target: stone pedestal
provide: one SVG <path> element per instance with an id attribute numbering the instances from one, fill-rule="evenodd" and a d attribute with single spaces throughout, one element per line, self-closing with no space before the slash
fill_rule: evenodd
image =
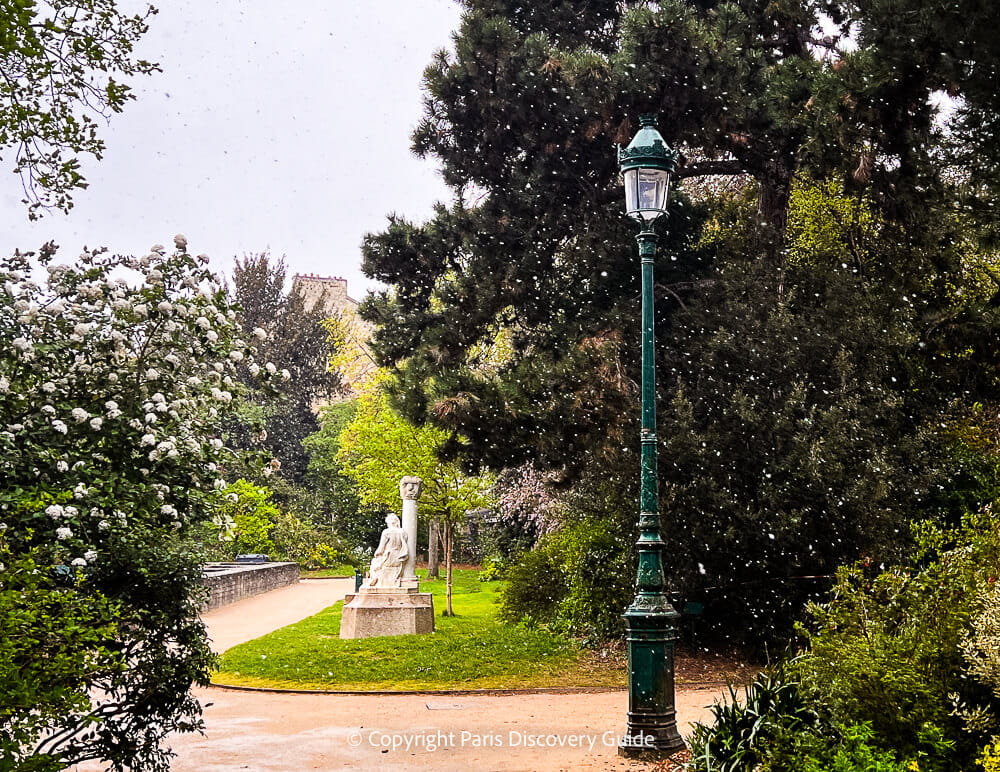
<path id="1" fill-rule="evenodd" d="M 434 631 L 434 615 L 432 595 L 428 593 L 420 593 L 414 588 L 372 588 L 362 587 L 358 593 L 346 595 L 340 630 L 340 639 L 348 639 L 430 633 Z"/>

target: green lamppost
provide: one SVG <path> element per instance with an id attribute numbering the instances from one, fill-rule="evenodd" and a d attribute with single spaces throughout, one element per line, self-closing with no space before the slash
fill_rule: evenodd
<path id="1" fill-rule="evenodd" d="M 627 214 L 640 222 L 641 229 L 637 237 L 641 262 L 642 365 L 641 388 L 641 460 L 638 562 L 635 599 L 624 615 L 629 663 L 629 704 L 627 730 L 619 746 L 619 755 L 637 757 L 662 757 L 683 749 L 685 745 L 677 729 L 674 688 L 674 648 L 677 635 L 675 623 L 679 616 L 667 599 L 663 565 L 663 552 L 658 505 L 653 269 L 657 238 L 654 228 L 656 220 L 665 215 L 671 174 L 676 167 L 677 153 L 667 146 L 655 125 L 656 115 L 642 115 L 640 129 L 628 147 L 619 150 L 619 160 L 625 184 Z"/>

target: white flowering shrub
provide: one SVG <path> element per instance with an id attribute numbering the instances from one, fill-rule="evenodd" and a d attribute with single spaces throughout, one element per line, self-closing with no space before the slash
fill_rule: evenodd
<path id="1" fill-rule="evenodd" d="M 87 250 L 71 265 L 56 262 L 55 247 L 0 260 L 0 662 L 0 768 L 57 770 L 82 759 L 105 758 L 113 769 L 165 770 L 167 754 L 159 745 L 167 732 L 197 728 L 201 709 L 189 693 L 190 684 L 206 682 L 213 659 L 198 614 L 201 565 L 193 537 L 214 517 L 226 467 L 238 461 L 225 445 L 220 426 L 231 419 L 238 390 L 233 368 L 250 366 L 266 381 L 275 368 L 253 363 L 253 343 L 239 339 L 235 310 L 202 259 L 190 256 L 180 235 L 171 253 L 159 246 L 138 260 Z"/>

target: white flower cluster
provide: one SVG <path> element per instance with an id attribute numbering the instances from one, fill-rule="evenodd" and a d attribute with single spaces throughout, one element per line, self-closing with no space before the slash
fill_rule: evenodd
<path id="1" fill-rule="evenodd" d="M 174 254 L 157 245 L 141 258 L 119 258 L 102 251 L 85 251 L 74 264 L 55 264 L 50 246 L 36 257 L 20 254 L 0 259 L 0 472 L 6 483 L 0 494 L 0 510 L 9 524 L 12 513 L 25 511 L 18 497 L 28 491 L 45 501 L 30 526 L 50 534 L 51 548 L 71 566 L 93 566 L 111 534 L 133 521 L 174 531 L 214 516 L 213 499 L 227 483 L 218 477 L 226 449 L 220 437 L 220 423 L 238 398 L 237 366 L 264 380 L 291 377 L 270 364 L 255 363 L 253 347 L 240 339 L 233 311 L 218 279 L 203 266 L 208 260 L 187 255 L 185 237 L 177 235 Z M 48 273 L 44 284 L 31 280 L 39 265 Z M 251 338 L 261 342 L 267 334 L 258 328 Z"/>

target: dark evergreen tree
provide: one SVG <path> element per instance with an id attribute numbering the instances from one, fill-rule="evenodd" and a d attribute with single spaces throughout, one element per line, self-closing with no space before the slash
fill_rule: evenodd
<path id="1" fill-rule="evenodd" d="M 288 370 L 288 377 L 283 381 L 277 401 L 270 397 L 250 409 L 260 414 L 266 433 L 263 444 L 281 464 L 280 473 L 288 482 L 299 483 L 304 479 L 309 457 L 301 442 L 319 428 L 316 412 L 319 402 L 340 394 L 342 387 L 339 375 L 331 370 L 328 364 L 333 353 L 324 324 L 324 311 L 317 307 L 307 308 L 303 296 L 285 289 L 287 269 L 284 259 L 273 260 L 269 254 L 261 253 L 236 260 L 232 277 L 232 295 L 243 309 L 242 324 L 246 335 L 253 336 L 256 328 L 266 335 L 258 344 L 259 361 L 272 363 L 279 370 Z M 248 384 L 256 381 L 249 373 L 244 373 Z"/>
<path id="2" fill-rule="evenodd" d="M 426 72 L 425 117 L 413 136 L 416 153 L 438 157 L 456 200 L 421 226 L 396 219 L 365 243 L 365 270 L 392 288 L 366 301 L 362 314 L 380 324 L 374 347 L 382 364 L 396 369 L 396 399 L 410 419 L 433 422 L 455 432 L 450 452 L 499 469 L 527 461 L 560 471 L 569 483 L 585 472 L 622 480 L 625 470 L 637 470 L 638 290 L 633 228 L 623 215 L 614 142 L 628 142 L 639 112 L 658 111 L 664 136 L 687 157 L 676 176 L 736 175 L 736 195 L 674 194 L 657 264 L 663 501 L 672 572 L 681 591 L 731 599 L 750 632 L 787 627 L 794 616 L 771 601 L 796 605 L 809 586 L 794 577 L 822 575 L 865 552 L 880 559 L 905 542 L 908 518 L 981 504 L 996 466 L 958 451 L 963 441 L 941 424 L 966 421 L 974 403 L 992 400 L 996 382 L 996 288 L 988 277 L 969 282 L 976 203 L 989 199 L 949 169 L 932 96 L 944 83 L 944 40 L 908 60 L 902 53 L 910 21 L 893 26 L 895 3 L 869 4 L 811 0 L 713 2 L 682 0 L 630 4 L 469 2 L 453 52 L 440 54 Z M 831 181 L 823 211 L 790 216 L 796 179 L 808 190 L 810 176 Z M 613 519 L 628 530 L 635 490 L 619 484 Z M 977 348 L 963 354 L 959 336 L 974 328 Z M 809 229 L 819 224 L 834 235 L 817 241 Z M 860 30 L 851 47 L 842 40 L 851 27 Z"/>
<path id="3" fill-rule="evenodd" d="M 370 238 L 365 246 L 366 272 L 394 289 L 367 302 L 364 315 L 382 325 L 374 345 L 383 363 L 406 363 L 403 389 L 409 416 L 462 429 L 476 457 L 495 465 L 524 460 L 508 456 L 530 446 L 548 465 L 562 463 L 597 445 L 609 422 L 609 412 L 595 408 L 593 389 L 578 390 L 578 371 L 594 361 L 594 343 L 632 349 L 631 335 L 621 339 L 621 331 L 634 329 L 636 270 L 631 226 L 623 215 L 614 141 L 628 142 L 640 111 L 659 110 L 667 139 L 702 160 L 682 167 L 679 177 L 707 174 L 748 174 L 757 187 L 758 213 L 747 249 L 778 262 L 791 182 L 811 125 L 826 126 L 828 115 L 812 115 L 805 106 L 831 75 L 809 43 L 819 27 L 813 3 L 686 3 L 637 4 L 623 16 L 620 4 L 558 3 L 526 8 L 522 3 L 470 2 L 453 55 L 442 53 L 426 71 L 426 113 L 413 138 L 416 152 L 438 157 L 457 201 L 421 228 L 396 219 L 384 233 Z M 657 275 L 665 296 L 685 297 L 708 269 L 703 251 L 693 246 L 703 212 L 678 198 Z M 512 352 L 498 372 L 485 374 L 477 359 L 489 351 L 488 341 L 501 329 L 511 331 Z M 552 450 L 536 447 L 541 436 Z"/>

